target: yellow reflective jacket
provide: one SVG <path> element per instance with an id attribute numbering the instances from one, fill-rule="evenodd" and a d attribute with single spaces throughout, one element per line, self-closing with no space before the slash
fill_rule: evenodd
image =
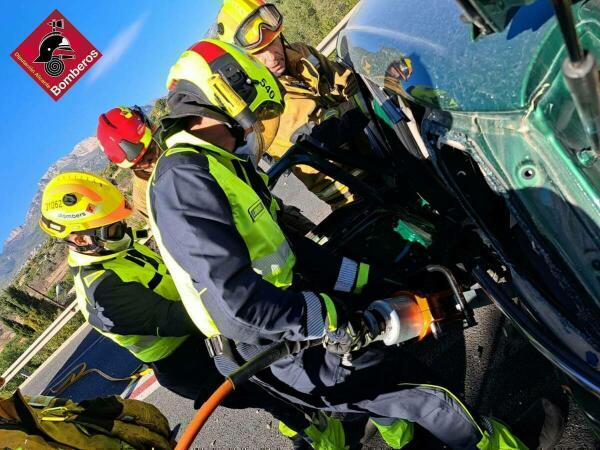
<path id="1" fill-rule="evenodd" d="M 343 104 L 347 104 L 356 90 L 356 83 L 353 72 L 330 60 L 313 48 L 301 43 L 295 43 L 285 49 L 286 55 L 286 72 L 279 79 L 285 90 L 285 109 L 280 118 L 279 126 L 273 142 L 266 152 L 275 160 L 280 159 L 296 139 L 298 133 L 309 123 L 318 124 L 331 117 L 338 116 Z M 352 195 L 346 186 L 306 165 L 298 165 L 293 168 L 293 173 L 319 198 L 334 207 L 338 207 L 352 200 Z"/>
<path id="2" fill-rule="evenodd" d="M 195 330 L 182 305 L 175 285 L 160 256 L 147 247 L 134 242 L 128 249 L 117 253 L 103 256 L 87 255 L 71 251 L 69 255 L 69 265 L 74 276 L 76 294 L 80 309 L 86 320 L 98 331 L 129 351 L 143 362 L 154 362 L 165 358 L 175 351 L 187 338 L 186 332 Z M 148 330 L 143 334 L 137 330 Z"/>

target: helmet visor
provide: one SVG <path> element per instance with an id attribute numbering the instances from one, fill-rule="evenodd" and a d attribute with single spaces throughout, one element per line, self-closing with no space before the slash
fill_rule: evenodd
<path id="1" fill-rule="evenodd" d="M 125 139 L 120 140 L 118 145 L 122 152 L 122 157 L 121 161 L 112 161 L 120 166 L 126 168 L 130 168 L 140 161 L 149 148 L 153 137 L 152 129 L 148 123 L 144 120 L 144 133 L 138 142 L 132 142 Z"/>
<path id="2" fill-rule="evenodd" d="M 272 118 L 262 120 L 258 123 L 254 130 L 259 132 L 261 137 L 261 147 L 259 157 L 262 157 L 262 154 L 271 146 L 274 141 L 278 131 L 280 122 L 280 118 L 279 115 Z"/>
<path id="3" fill-rule="evenodd" d="M 119 145 L 124 154 L 124 160 L 119 164 L 128 163 L 133 166 L 142 157 L 145 152 L 147 148 L 142 142 L 136 143 L 131 142 L 126 140 L 120 140 Z"/>
<path id="4" fill-rule="evenodd" d="M 234 35 L 234 40 L 236 44 L 248 50 L 250 50 L 265 46 L 273 40 L 282 29 L 283 21 L 283 17 L 273 4 L 265 4 L 253 11 L 242 23 Z"/>
<path id="5" fill-rule="evenodd" d="M 259 120 L 264 121 L 277 118 L 283 113 L 284 109 L 284 104 L 271 101 L 266 101 L 259 106 L 255 112 L 256 116 Z"/>

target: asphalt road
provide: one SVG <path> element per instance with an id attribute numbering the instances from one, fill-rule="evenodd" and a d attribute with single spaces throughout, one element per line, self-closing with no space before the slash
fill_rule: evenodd
<path id="1" fill-rule="evenodd" d="M 495 416 L 512 424 L 535 399 L 542 397 L 554 398 L 559 391 L 552 366 L 519 335 L 492 305 L 475 310 L 479 325 L 464 332 L 458 330 L 439 342 L 429 338 L 410 348 L 413 354 L 436 369 L 448 386 L 464 397 L 469 405 L 480 414 Z M 90 329 L 86 328 L 67 343 L 61 352 L 35 373 L 23 386 L 24 392 L 30 394 L 47 393 L 50 386 L 83 360 L 91 367 L 97 367 L 115 376 L 124 376 L 134 372 L 138 364 L 134 358 L 110 341 Z M 251 409 L 236 411 L 219 408 L 194 444 L 198 448 L 272 448 L 291 449 L 291 443 L 277 433 L 277 424 L 268 414 Z M 155 405 L 166 415 L 172 427 L 184 428 L 193 415 L 192 403 L 160 387 L 144 399 Z M 325 216 L 329 208 L 313 199 L 293 177 L 286 177 L 279 182 L 276 193 L 285 200 L 301 208 L 306 215 L 316 221 Z M 598 448 L 581 413 L 570 404 L 568 423 L 559 447 L 561 450 Z M 128 383 L 107 382 L 95 375 L 90 375 L 68 389 L 63 395 L 77 400 L 100 395 L 121 394 Z M 384 448 L 380 441 L 371 441 L 368 448 Z"/>

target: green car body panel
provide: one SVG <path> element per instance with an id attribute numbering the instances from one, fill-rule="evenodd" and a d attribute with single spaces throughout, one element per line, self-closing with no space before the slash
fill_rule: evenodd
<path id="1" fill-rule="evenodd" d="M 473 26 L 461 20 L 462 10 L 455 0 L 438 0 L 425 7 L 421 0 L 370 0 L 361 3 L 339 38 L 338 47 L 339 56 L 367 81 L 382 91 L 391 103 L 397 95 L 419 112 L 420 135 L 428 151 L 426 157 L 444 178 L 439 163 L 447 146 L 465 153 L 476 163 L 489 188 L 505 199 L 508 211 L 529 239 L 529 252 L 541 261 L 538 265 L 560 288 L 552 292 L 551 284 L 538 284 L 519 274 L 528 253 L 514 259 L 513 281 L 530 309 L 539 318 L 551 339 L 556 339 L 590 368 L 600 371 L 600 206 L 600 162 L 590 157 L 589 143 L 560 68 L 567 55 L 562 35 L 549 0 L 537 0 L 510 11 L 505 29 L 494 33 L 474 37 Z M 600 60 L 600 0 L 578 1 L 573 7 L 577 31 L 584 48 Z M 597 400 L 600 390 L 597 371 L 583 389 Z M 372 110 L 388 127 L 395 121 L 381 105 Z M 598 408 L 592 414 L 600 422 Z"/>

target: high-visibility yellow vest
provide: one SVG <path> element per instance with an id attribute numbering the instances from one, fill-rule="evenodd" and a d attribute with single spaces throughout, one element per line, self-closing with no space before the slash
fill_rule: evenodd
<path id="1" fill-rule="evenodd" d="M 244 160 L 229 152 L 199 139 L 184 131 L 180 131 L 165 140 L 171 148 L 164 153 L 158 163 L 163 159 L 182 152 L 200 152 L 208 159 L 210 172 L 225 194 L 232 210 L 234 223 L 248 250 L 253 268 L 262 278 L 277 287 L 285 289 L 292 284 L 296 258 L 283 232 L 278 224 L 276 216 L 278 209 L 277 201 L 269 194 L 265 175 L 258 175 L 257 172 L 244 166 Z M 169 268 L 190 317 L 205 336 L 212 337 L 221 334 L 202 302 L 202 289 L 200 293 L 194 286 L 190 276 L 169 253 L 162 240 L 161 231 L 155 223 L 150 198 L 156 168 L 148 186 L 148 200 L 149 218 L 153 234 L 162 255 Z"/>
<path id="2" fill-rule="evenodd" d="M 114 254 L 103 256 L 87 255 L 75 252 L 69 252 L 69 263 L 74 273 L 75 288 L 80 309 L 85 318 L 89 323 L 90 309 L 96 308 L 93 293 L 94 288 L 109 271 L 113 272 L 125 283 L 136 282 L 150 289 L 165 299 L 172 301 L 180 301 L 179 294 L 175 286 L 174 282 L 160 256 L 144 245 L 134 243 L 131 248 Z M 120 335 L 108 332 L 94 326 L 97 331 L 131 352 L 137 358 L 144 362 L 154 362 L 167 357 L 186 340 L 188 336 L 178 337 L 164 337 L 153 335 Z M 127 298 L 121 300 L 127 302 Z"/>

